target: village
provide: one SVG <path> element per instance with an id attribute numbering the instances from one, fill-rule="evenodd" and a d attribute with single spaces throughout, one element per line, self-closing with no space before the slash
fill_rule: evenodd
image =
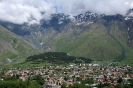
<path id="1" fill-rule="evenodd" d="M 3 79 L 10 77 L 14 77 L 12 76 L 18 77 L 18 80 L 26 81 L 29 78 L 31 78 L 36 75 L 41 75 L 44 80 L 43 88 L 61 88 L 61 86 L 65 84 L 67 86 L 75 84 L 75 83 L 80 84 L 84 82 L 84 83 L 86 86 L 90 86 L 96 88 L 97 88 L 96 86 L 100 84 L 109 83 L 113 86 L 119 84 L 117 83 L 130 84 L 129 79 L 133 79 L 133 76 L 132 67 L 127 65 L 128 66 L 120 66 L 116 64 L 112 63 L 107 64 L 109 65 L 104 66 L 101 64 L 96 64 L 98 63 L 92 64 L 88 64 L 82 63 L 84 64 L 78 64 L 70 63 L 69 65 L 65 66 L 60 65 L 58 66 L 48 66 L 36 67 L 36 66 L 28 68 L 14 68 L 2 69 L 1 68 L 0 73 L 4 75 L 2 75 L 0 76 L 0 80 L 3 81 L 5 80 Z M 86 83 L 85 80 L 88 80 Z"/>

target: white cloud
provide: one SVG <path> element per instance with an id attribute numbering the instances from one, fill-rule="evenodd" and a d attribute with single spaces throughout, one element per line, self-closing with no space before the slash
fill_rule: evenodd
<path id="1" fill-rule="evenodd" d="M 71 15 L 77 15 L 81 13 L 83 13 L 87 11 L 90 11 L 101 14 L 105 14 L 109 15 L 120 14 L 125 15 L 130 8 L 133 8 L 133 1 L 131 0 L 1 0 L 0 3 L 0 20 L 7 21 L 20 24 L 27 22 L 30 24 L 39 23 L 41 19 L 49 20 L 50 19 L 50 15 L 56 12 L 63 13 Z M 44 14 L 40 13 L 43 12 Z M 30 18 L 32 17 L 33 19 Z"/>
<path id="2" fill-rule="evenodd" d="M 55 10 L 54 9 L 52 5 L 53 4 L 47 3 L 43 0 L 4 0 L 0 2 L 0 20 L 7 21 L 19 24 L 21 24 L 25 22 L 34 23 L 39 23 L 41 19 L 46 19 L 46 20 L 50 19 L 50 14 L 54 13 Z M 39 12 L 44 12 L 47 13 L 43 15 Z M 33 20 L 31 20 L 31 17 L 35 19 Z"/>
<path id="3" fill-rule="evenodd" d="M 86 11 L 90 11 L 95 12 L 101 14 L 110 14 L 108 15 L 116 14 L 120 14 L 125 15 L 128 9 L 129 10 L 131 8 L 133 8 L 133 1 L 131 0 L 47 0 L 47 2 L 51 2 L 58 7 L 58 12 L 63 12 L 67 14 L 69 14 L 67 13 L 75 15 Z"/>

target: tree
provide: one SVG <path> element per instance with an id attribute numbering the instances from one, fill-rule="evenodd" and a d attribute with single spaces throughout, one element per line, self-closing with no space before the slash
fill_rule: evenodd
<path id="1" fill-rule="evenodd" d="M 117 82 L 120 83 L 124 82 L 123 81 L 123 80 L 120 76 Z"/>
<path id="2" fill-rule="evenodd" d="M 65 84 L 63 84 L 62 83 L 61 88 L 67 88 Z"/>
<path id="3" fill-rule="evenodd" d="M 87 88 L 89 87 L 83 84 L 79 84 L 75 83 L 76 84 L 71 85 L 70 84 L 68 88 Z"/>
<path id="4" fill-rule="evenodd" d="M 76 81 L 81 81 L 81 78 L 80 77 L 76 77 Z"/>
<path id="5" fill-rule="evenodd" d="M 33 81 L 34 79 L 38 84 L 43 85 L 44 83 L 44 77 L 43 79 L 41 75 L 37 75 L 33 77 Z"/>
<path id="6" fill-rule="evenodd" d="M 65 75 L 64 80 L 67 81 L 68 79 L 67 75 L 66 77 Z"/>
<path id="7" fill-rule="evenodd" d="M 114 87 L 118 88 L 122 88 L 124 87 L 120 84 L 118 84 Z"/>
<path id="8" fill-rule="evenodd" d="M 31 81 L 28 87 L 29 88 L 43 88 L 35 81 Z"/>
<path id="9" fill-rule="evenodd" d="M 83 84 L 93 84 L 94 82 L 93 78 L 89 78 L 80 82 Z"/>
<path id="10" fill-rule="evenodd" d="M 27 86 L 27 81 L 23 81 L 13 80 L 12 81 L 10 80 L 8 81 L 1 81 L 0 84 L 0 88 L 43 88 L 35 81 L 30 81 L 28 85 Z"/>
<path id="11" fill-rule="evenodd" d="M 100 83 L 98 86 L 98 88 L 103 88 L 103 86 L 101 82 Z"/>

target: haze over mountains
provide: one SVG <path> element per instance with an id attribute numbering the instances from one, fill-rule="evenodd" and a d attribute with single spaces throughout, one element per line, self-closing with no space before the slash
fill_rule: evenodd
<path id="1" fill-rule="evenodd" d="M 60 4 L 59 6 L 60 3 L 56 1 L 56 6 L 53 8 L 57 10 L 56 11 L 51 8 L 49 6 L 53 5 L 49 3 L 44 3 L 42 0 L 38 1 L 43 2 L 42 4 L 36 4 L 29 2 L 24 2 L 22 3 L 27 3 L 22 6 L 22 7 L 29 6 L 34 7 L 34 4 L 36 7 L 36 11 L 40 14 L 36 15 L 33 15 L 33 13 L 29 14 L 29 17 L 25 17 L 29 19 L 25 21 L 20 21 L 22 17 L 17 16 L 18 18 L 14 17 L 16 20 L 14 21 L 10 20 L 10 21 L 5 19 L 0 21 L 0 24 L 12 32 L 16 34 L 25 40 L 30 44 L 33 45 L 41 51 L 44 52 L 65 52 L 70 55 L 79 56 L 90 58 L 96 60 L 122 61 L 132 61 L 133 53 L 133 24 L 132 19 L 133 21 L 132 12 L 132 2 L 133 1 L 129 0 L 129 2 L 125 2 L 125 0 L 122 0 L 118 3 L 119 0 L 118 1 L 112 0 L 109 5 L 110 6 L 105 5 L 106 9 L 105 8 L 105 12 L 100 12 L 104 10 L 96 10 L 95 8 L 91 8 L 88 12 L 88 7 L 86 7 L 86 4 L 81 2 L 80 0 L 79 1 L 78 3 L 74 3 L 74 0 L 72 0 L 72 4 L 69 5 L 73 5 L 77 4 L 78 6 L 79 7 L 75 7 L 76 11 L 77 12 L 71 12 L 74 11 L 73 9 L 67 8 L 71 11 L 65 11 L 67 12 L 62 13 L 65 8 L 66 7 L 61 7 L 61 9 L 59 9 Z M 98 1 L 101 3 L 97 6 L 100 9 L 104 8 L 104 6 L 100 8 L 99 6 L 106 4 L 102 1 Z M 44 11 L 43 10 L 43 3 L 49 7 L 50 8 Z M 21 3 L 21 2 L 17 2 L 13 0 L 11 5 L 14 5 L 14 1 L 16 3 Z M 89 2 L 87 3 L 94 3 L 93 4 L 88 6 L 92 6 L 95 3 L 88 0 Z M 7 3 L 3 1 L 2 0 L 1 4 Z M 41 5 L 42 8 L 40 10 L 39 5 Z M 114 10 L 115 6 L 119 7 Z M 116 3 L 118 4 L 116 4 L 112 7 L 114 3 Z M 50 3 L 54 2 L 54 0 L 49 0 L 53 2 Z M 105 2 L 109 3 L 109 1 L 108 0 Z M 68 7 L 68 4 L 64 5 Z M 46 13 L 50 10 L 52 10 L 48 13 Z M 120 9 L 121 5 L 123 8 Z M 87 2 L 87 0 L 83 1 Z M 31 8 L 34 10 L 35 8 Z M 25 9 L 21 10 L 25 11 Z M 23 13 L 22 11 L 22 15 L 23 17 Z M 40 16 L 39 20 L 38 16 Z M 63 3 L 65 2 L 60 1 Z M 13 8 L 16 8 L 16 4 L 15 7 Z M 30 11 L 25 12 L 27 13 Z M 26 0 L 21 0 L 24 1 Z M 45 1 L 48 2 L 47 0 Z M 91 11 L 93 10 L 94 12 Z M 47 18 L 49 19 L 44 19 Z M 18 20 L 19 18 L 19 23 Z"/>

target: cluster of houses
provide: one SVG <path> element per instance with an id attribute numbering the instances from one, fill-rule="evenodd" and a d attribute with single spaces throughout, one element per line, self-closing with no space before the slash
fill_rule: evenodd
<path id="1" fill-rule="evenodd" d="M 47 88 L 61 88 L 62 83 L 63 84 L 66 84 L 68 86 L 71 84 L 78 83 L 82 83 L 82 81 L 88 79 L 88 78 L 92 78 L 94 82 L 93 84 L 89 84 L 89 83 L 86 85 L 93 86 L 94 86 L 100 83 L 110 83 L 114 85 L 116 85 L 117 84 L 119 79 L 122 78 L 122 82 L 125 83 L 129 83 L 128 80 L 129 79 L 133 79 L 133 75 L 132 68 L 131 66 L 121 66 L 115 65 L 117 66 L 111 65 L 105 66 L 98 64 L 71 64 L 67 66 L 58 66 L 40 67 L 22 68 L 15 68 L 1 69 L 0 72 L 5 74 L 1 76 L 1 79 L 3 82 L 4 78 L 20 75 L 17 78 L 24 81 L 30 77 L 37 75 L 41 75 L 44 79 L 44 87 Z"/>

